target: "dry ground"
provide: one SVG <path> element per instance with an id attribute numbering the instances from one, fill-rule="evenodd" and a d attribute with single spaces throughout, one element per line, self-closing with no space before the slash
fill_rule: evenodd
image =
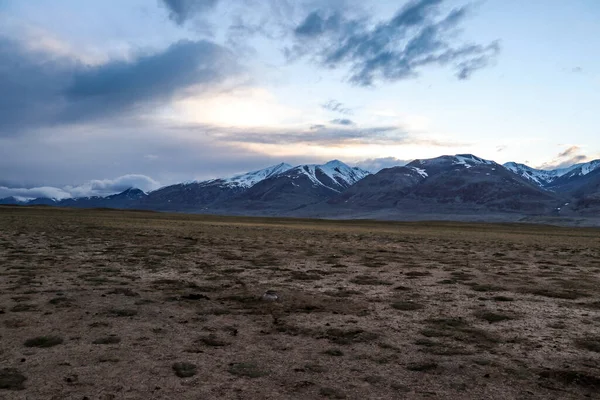
<path id="1" fill-rule="evenodd" d="M 437 223 L 341 222 L 213 217 L 135 212 L 0 207 L 0 399 L 343 399 L 557 399 L 600 398 L 600 230 L 534 226 Z M 281 300 L 272 304 L 259 299 L 267 289 L 277 290 Z"/>

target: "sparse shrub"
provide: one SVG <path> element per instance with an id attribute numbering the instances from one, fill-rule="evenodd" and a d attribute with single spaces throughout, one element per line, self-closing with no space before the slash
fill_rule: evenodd
<path id="1" fill-rule="evenodd" d="M 0 370 L 0 389 L 9 390 L 24 390 L 24 383 L 27 379 L 20 371 L 14 368 L 4 368 Z"/>
<path id="2" fill-rule="evenodd" d="M 309 364 L 304 365 L 304 369 L 305 369 L 310 372 L 315 373 L 322 373 L 327 372 L 328 369 L 326 367 L 319 364 L 313 363 Z"/>
<path id="3" fill-rule="evenodd" d="M 106 336 L 108 337 L 98 338 L 91 343 L 96 344 L 106 345 L 111 344 L 117 344 L 121 342 L 120 338 L 116 336 Z"/>
<path id="4" fill-rule="evenodd" d="M 372 341 L 378 338 L 377 334 L 359 329 L 344 330 L 336 328 L 326 330 L 326 336 L 331 342 L 342 345 L 349 345 L 347 344 L 366 342 Z"/>
<path id="5" fill-rule="evenodd" d="M 199 338 L 197 341 L 202 343 L 208 346 L 215 347 L 222 347 L 230 345 L 231 343 L 221 339 L 216 335 L 212 333 L 207 336 Z"/>
<path id="6" fill-rule="evenodd" d="M 58 307 L 67 307 L 71 306 L 72 303 L 72 299 L 65 297 L 57 297 L 50 300 L 49 299 L 49 304 L 55 305 Z"/>
<path id="7" fill-rule="evenodd" d="M 458 282 L 455 280 L 449 279 L 445 279 L 438 282 L 440 284 L 455 284 Z"/>
<path id="8" fill-rule="evenodd" d="M 301 271 L 292 271 L 291 274 L 291 280 L 312 281 L 320 280 L 322 279 L 321 275 L 314 273 L 308 273 Z"/>
<path id="9" fill-rule="evenodd" d="M 577 385 L 588 389 L 592 389 L 596 391 L 600 390 L 600 378 L 595 376 L 590 375 L 584 372 L 564 370 L 547 370 L 539 373 L 540 378 L 553 380 L 566 385 Z"/>
<path id="10" fill-rule="evenodd" d="M 197 369 L 196 365 L 193 364 L 188 362 L 177 362 L 172 365 L 172 368 L 175 373 L 175 375 L 181 378 L 185 378 L 193 376 L 197 374 Z"/>
<path id="11" fill-rule="evenodd" d="M 359 285 L 389 285 L 393 284 L 391 282 L 382 280 L 374 276 L 366 275 L 359 275 L 351 279 L 350 282 Z"/>
<path id="12" fill-rule="evenodd" d="M 406 368 L 407 370 L 412 371 L 424 372 L 436 369 L 438 366 L 438 364 L 434 362 L 419 362 L 417 363 L 412 363 L 407 365 Z"/>
<path id="13" fill-rule="evenodd" d="M 337 356 L 335 357 L 343 356 L 344 354 L 341 350 L 337 349 L 330 349 L 326 350 L 322 353 L 332 356 Z"/>
<path id="14" fill-rule="evenodd" d="M 380 383 L 383 382 L 384 378 L 380 376 L 376 375 L 370 375 L 363 378 L 364 381 L 372 385 L 375 385 Z"/>
<path id="15" fill-rule="evenodd" d="M 26 340 L 23 344 L 27 347 L 47 348 L 62 344 L 64 340 L 58 336 L 41 336 Z"/>
<path id="16" fill-rule="evenodd" d="M 491 298 L 495 301 L 502 302 L 509 302 L 514 301 L 514 298 L 500 295 L 499 296 L 495 296 Z"/>
<path id="17" fill-rule="evenodd" d="M 408 301 L 398 301 L 391 304 L 392 308 L 403 311 L 410 311 L 419 310 L 424 308 L 424 306 L 418 303 L 416 303 Z"/>
<path id="18" fill-rule="evenodd" d="M 458 281 L 468 281 L 476 277 L 475 276 L 475 275 L 462 271 L 455 271 L 450 274 L 453 280 Z"/>
<path id="19" fill-rule="evenodd" d="M 328 398 L 339 399 L 345 399 L 347 398 L 346 394 L 341 391 L 338 389 L 333 388 L 329 387 L 324 387 L 320 389 L 319 393 L 323 396 Z"/>
<path id="20" fill-rule="evenodd" d="M 362 293 L 354 290 L 340 289 L 336 291 L 329 291 L 324 293 L 327 295 L 333 297 L 338 297 L 345 298 L 350 297 L 354 295 L 358 295 Z"/>
<path id="21" fill-rule="evenodd" d="M 505 290 L 502 287 L 490 284 L 477 284 L 472 286 L 471 285 L 471 289 L 478 292 L 486 292 L 501 291 Z"/>
<path id="22" fill-rule="evenodd" d="M 14 306 L 10 309 L 10 311 L 15 312 L 26 312 L 37 311 L 38 309 L 36 305 L 30 304 L 22 303 Z"/>
<path id="23" fill-rule="evenodd" d="M 541 289 L 525 290 L 529 293 L 536 295 L 545 297 L 562 299 L 569 300 L 574 300 L 578 298 L 587 296 L 586 294 L 578 291 L 572 290 L 565 290 L 551 289 L 547 288 L 545 289 Z"/>
<path id="24" fill-rule="evenodd" d="M 446 337 L 451 338 L 457 342 L 473 344 L 482 347 L 488 347 L 497 344 L 499 341 L 497 337 L 484 330 L 469 326 L 462 318 L 444 318 L 440 319 L 431 319 L 427 321 L 428 328 L 421 330 L 422 335 L 430 338 L 433 337 Z"/>
<path id="25" fill-rule="evenodd" d="M 578 347 L 594 352 L 600 353 L 600 335 L 599 337 L 587 336 L 588 337 L 584 337 L 576 339 L 575 342 Z"/>
<path id="26" fill-rule="evenodd" d="M 486 311 L 483 311 L 475 313 L 475 316 L 480 319 L 484 320 L 490 323 L 503 322 L 501 321 L 513 320 L 514 318 L 515 317 L 509 315 L 492 312 Z"/>
<path id="27" fill-rule="evenodd" d="M 426 271 L 410 271 L 405 274 L 408 279 L 416 279 L 421 277 L 430 276 L 431 274 L 430 272 Z"/>
<path id="28" fill-rule="evenodd" d="M 137 315 L 137 310 L 131 309 L 112 309 L 108 311 L 109 316 L 120 317 L 129 317 Z"/>
<path id="29" fill-rule="evenodd" d="M 251 378 L 257 378 L 268 375 L 268 372 L 261 369 L 254 363 L 235 363 L 230 365 L 228 372 L 234 375 L 239 376 Z"/>
<path id="30" fill-rule="evenodd" d="M 112 294 L 123 295 L 129 297 L 137 297 L 140 295 L 137 293 L 129 288 L 115 288 L 115 289 L 109 292 L 108 293 L 108 294 Z"/>

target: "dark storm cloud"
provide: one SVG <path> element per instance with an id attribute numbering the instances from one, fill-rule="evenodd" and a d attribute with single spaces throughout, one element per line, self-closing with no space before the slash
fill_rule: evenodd
<path id="1" fill-rule="evenodd" d="M 0 137 L 10 135 L 20 129 L 25 125 L 29 126 L 42 124 L 54 119 L 63 102 L 61 93 L 68 84 L 71 72 L 76 69 L 76 63 L 69 60 L 56 60 L 44 54 L 34 54 L 27 51 L 17 42 L 0 36 L 0 90 Z"/>
<path id="2" fill-rule="evenodd" d="M 234 71 L 232 67 L 235 63 L 229 53 L 221 47 L 213 43 L 205 41 L 194 42 L 190 41 L 181 41 L 172 45 L 161 53 L 143 56 L 133 62 L 115 61 L 95 67 L 82 69 L 74 75 L 72 84 L 66 89 L 65 96 L 72 104 L 68 117 L 75 119 L 116 113 L 130 106 L 148 102 L 168 100 L 181 90 L 191 86 L 217 83 Z"/>
<path id="3" fill-rule="evenodd" d="M 169 18 L 179 25 L 181 25 L 196 15 L 214 8 L 219 0 L 161 0 L 168 9 L 169 11 Z"/>
<path id="4" fill-rule="evenodd" d="M 348 19 L 336 12 L 330 13 L 318 9 L 312 12 L 295 28 L 296 45 L 285 52 L 291 60 L 304 55 L 312 55 L 321 66 L 334 69 L 342 67 L 350 69 L 350 82 L 362 86 L 369 86 L 381 81 L 395 81 L 416 77 L 423 68 L 429 66 L 449 66 L 453 68 L 458 79 L 468 79 L 475 71 L 485 67 L 495 60 L 500 50 L 498 41 L 488 44 L 456 43 L 456 33 L 467 13 L 467 7 L 454 9 L 440 18 L 441 11 L 440 7 L 444 0 L 419 0 L 410 2 L 402 8 L 391 19 L 372 26 L 367 20 Z"/>
<path id="5" fill-rule="evenodd" d="M 348 126 L 352 126 L 356 124 L 351 120 L 349 119 L 334 119 L 329 122 L 332 124 L 337 125 Z"/>
<path id="6" fill-rule="evenodd" d="M 222 47 L 207 41 L 180 41 L 157 53 L 140 55 L 131 61 L 111 61 L 95 66 L 87 66 L 78 61 L 59 57 L 55 55 L 29 51 L 17 41 L 0 37 L 0 57 L 3 61 L 0 66 L 0 137 L 12 135 L 29 127 L 43 126 L 87 120 L 100 117 L 112 117 L 139 111 L 143 106 L 167 101 L 179 93 L 193 86 L 211 86 L 238 72 L 233 56 Z"/>

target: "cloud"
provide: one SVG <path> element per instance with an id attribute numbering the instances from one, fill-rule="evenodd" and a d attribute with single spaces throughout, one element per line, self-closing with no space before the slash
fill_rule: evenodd
<path id="1" fill-rule="evenodd" d="M 148 176 L 131 174 L 119 177 L 115 179 L 93 180 L 78 186 L 68 186 L 61 188 L 48 186 L 29 188 L 13 188 L 0 186 L 0 198 L 12 197 L 25 198 L 29 199 L 42 197 L 60 200 L 68 198 L 96 196 L 105 196 L 122 192 L 130 188 L 138 188 L 146 192 L 158 189 L 161 185 L 156 181 Z"/>
<path id="2" fill-rule="evenodd" d="M 384 158 L 378 158 L 368 159 L 356 162 L 353 165 L 366 170 L 372 173 L 376 173 L 383 169 L 398 166 L 403 166 L 410 162 L 410 160 L 403 160 L 393 157 L 386 157 Z"/>
<path id="3" fill-rule="evenodd" d="M 360 86 L 371 86 L 383 81 L 395 81 L 417 77 L 422 69 L 429 66 L 452 67 L 458 79 L 468 79 L 474 72 L 487 66 L 495 60 L 500 50 L 499 42 L 495 41 L 488 44 L 460 43 L 456 42 L 458 28 L 467 15 L 468 7 L 456 8 L 441 18 L 437 17 L 442 14 L 440 7 L 444 0 L 417 0 L 409 3 L 402 8 L 389 20 L 373 24 L 363 19 L 346 19 L 339 11 L 329 12 L 320 9 L 312 12 L 294 29 L 296 44 L 291 48 L 286 49 L 286 54 L 291 61 L 308 54 L 321 66 L 332 69 L 347 68 L 350 73 L 350 82 Z"/>
<path id="4" fill-rule="evenodd" d="M 213 126 L 205 124 L 187 124 L 178 128 L 195 132 L 202 132 L 205 138 L 215 143 L 234 144 L 256 144 L 283 145 L 304 144 L 314 146 L 372 145 L 379 144 L 388 145 L 411 144 L 417 144 L 440 147 L 449 147 L 464 146 L 464 143 L 445 142 L 411 134 L 401 126 L 393 125 L 361 127 L 343 125 L 335 127 L 323 125 L 311 125 L 308 129 L 296 128 L 255 128 L 233 127 Z"/>
<path id="5" fill-rule="evenodd" d="M 332 124 L 337 125 L 348 126 L 352 126 L 356 124 L 351 120 L 349 119 L 334 119 L 329 122 Z"/>
<path id="6" fill-rule="evenodd" d="M 77 60 L 41 51 L 31 51 L 18 41 L 0 36 L 0 57 L 3 61 L 0 71 L 0 137 L 12 135 L 29 127 L 43 126 L 77 122 L 103 117 L 112 117 L 143 112 L 147 106 L 166 103 L 177 95 L 184 95 L 190 88 L 209 90 L 240 71 L 232 54 L 223 47 L 207 41 L 180 41 L 159 52 L 138 54 L 130 60 L 113 60 L 90 67 Z"/>
<path id="7" fill-rule="evenodd" d="M 128 174 L 114 179 L 92 180 L 82 185 L 76 186 L 68 186 L 63 189 L 68 192 L 74 197 L 93 196 L 95 195 L 104 196 L 124 191 L 130 188 L 137 188 L 146 192 L 158 189 L 161 184 L 148 176 L 136 174 Z"/>
<path id="8" fill-rule="evenodd" d="M 203 13 L 212 9 L 216 6 L 219 0 L 161 0 L 164 5 L 169 9 L 169 18 L 179 25 L 183 25 L 187 21 L 196 15 Z"/>
<path id="9" fill-rule="evenodd" d="M 22 200 L 26 199 L 41 198 L 39 197 L 50 198 L 60 200 L 71 197 L 69 193 L 59 188 L 51 187 L 22 188 L 12 188 L 0 186 L 0 198 L 14 197 Z"/>
<path id="10" fill-rule="evenodd" d="M 73 76 L 73 83 L 65 90 L 66 97 L 71 103 L 71 112 L 74 118 L 97 115 L 114 114 L 125 108 L 154 101 L 168 100 L 181 91 L 196 85 L 213 85 L 223 81 L 226 77 L 235 72 L 235 63 L 233 57 L 223 47 L 207 41 L 191 41 L 183 40 L 171 45 L 163 52 L 141 56 L 133 62 L 115 61 L 96 67 L 82 69 Z"/>
<path id="11" fill-rule="evenodd" d="M 553 160 L 545 163 L 538 167 L 540 169 L 548 169 L 546 170 L 566 168 L 571 166 L 575 164 L 586 162 L 591 160 L 591 158 L 585 155 L 579 153 L 581 152 L 581 148 L 578 146 L 570 146 L 563 151 L 558 154 Z"/>
<path id="12" fill-rule="evenodd" d="M 580 147 L 578 146 L 571 146 L 562 152 L 558 154 L 558 158 L 562 158 L 571 156 L 579 152 L 580 151 Z"/>
<path id="13" fill-rule="evenodd" d="M 403 143 L 412 140 L 402 128 L 395 126 L 379 126 L 363 128 L 329 127 L 322 125 L 312 125 L 308 130 L 290 128 L 286 129 L 260 128 L 255 129 L 245 128 L 229 128 L 212 126 L 192 127 L 190 129 L 201 129 L 207 137 L 226 143 L 278 144 L 284 145 L 295 144 L 326 145 L 331 145 L 335 146 L 349 144 Z"/>
<path id="14" fill-rule="evenodd" d="M 346 107 L 341 103 L 335 100 L 329 100 L 329 101 L 321 105 L 322 108 L 326 110 L 339 113 L 345 115 L 352 115 L 353 113 L 351 109 Z"/>

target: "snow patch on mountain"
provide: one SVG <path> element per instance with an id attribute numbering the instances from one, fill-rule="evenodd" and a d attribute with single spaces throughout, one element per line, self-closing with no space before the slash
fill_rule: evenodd
<path id="1" fill-rule="evenodd" d="M 289 170 L 293 167 L 289 164 L 285 163 L 281 163 L 264 169 L 256 171 L 254 171 L 222 180 L 228 185 L 241 187 L 245 188 L 249 188 L 253 186 L 259 182 L 274 176 L 276 176 Z"/>
<path id="2" fill-rule="evenodd" d="M 420 168 L 414 167 L 408 167 L 413 170 L 423 177 L 425 178 L 429 176 L 425 170 Z"/>
<path id="3" fill-rule="evenodd" d="M 466 168 L 470 168 L 475 165 L 491 165 L 495 164 L 495 162 L 483 159 L 479 157 L 475 156 L 471 154 L 461 154 L 453 156 L 455 160 L 454 164 L 464 165 Z"/>
<path id="4" fill-rule="evenodd" d="M 341 181 L 345 182 L 348 186 L 353 184 L 357 182 L 365 177 L 370 174 L 369 172 L 361 169 L 357 167 L 350 167 L 344 163 L 338 160 L 334 160 L 320 166 L 317 166 L 322 172 L 333 180 L 337 182 Z"/>
<path id="5" fill-rule="evenodd" d="M 294 179 L 296 179 L 301 176 L 306 176 L 311 182 L 313 186 L 322 186 L 340 193 L 344 189 L 352 185 L 370 174 L 369 172 L 357 167 L 351 167 L 344 163 L 338 160 L 334 160 L 322 165 L 315 164 L 301 165 L 294 167 L 284 173 Z M 324 179 L 325 176 L 329 179 Z"/>

